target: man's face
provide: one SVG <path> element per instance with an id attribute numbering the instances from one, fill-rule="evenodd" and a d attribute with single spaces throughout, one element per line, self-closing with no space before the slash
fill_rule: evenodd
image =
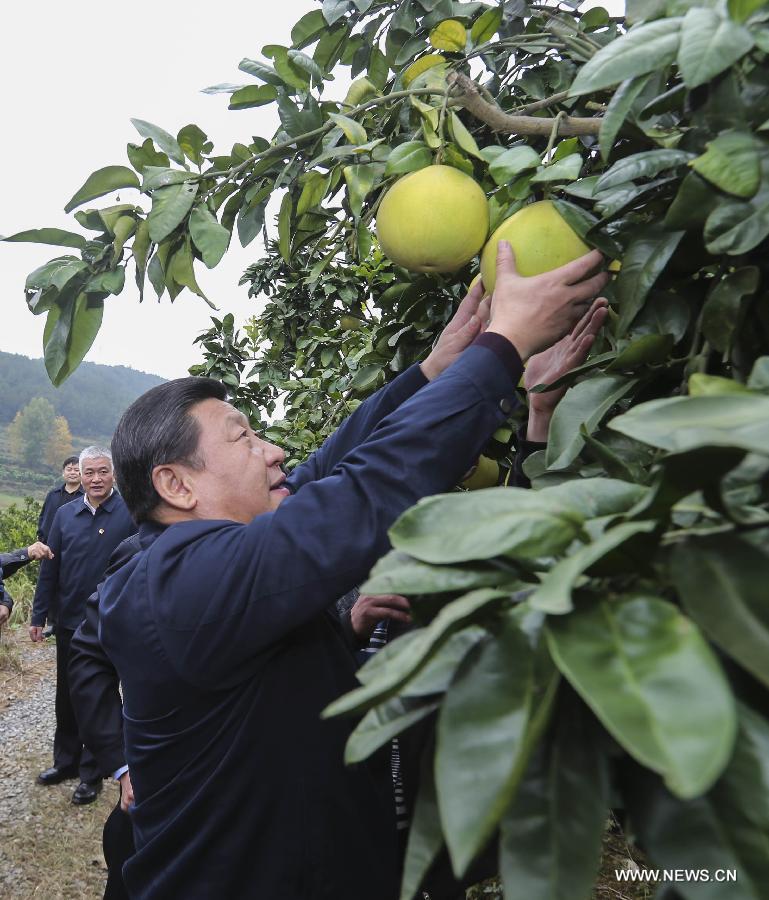
<path id="1" fill-rule="evenodd" d="M 63 469 L 63 477 L 66 483 L 71 486 L 78 485 L 81 480 L 81 476 L 78 463 L 68 463 Z"/>
<path id="2" fill-rule="evenodd" d="M 281 467 L 286 455 L 282 449 L 259 438 L 252 430 L 245 415 L 226 402 L 212 398 L 198 403 L 191 411 L 201 426 L 198 453 L 205 467 L 190 473 L 198 503 L 197 512 L 206 518 L 219 519 L 248 523 L 257 515 L 276 509 L 290 492 L 283 484 L 286 477 Z"/>
<path id="3" fill-rule="evenodd" d="M 82 464 L 81 479 L 82 485 L 91 503 L 100 502 L 108 496 L 113 487 L 114 477 L 111 461 L 104 456 L 91 459 L 85 459 Z"/>

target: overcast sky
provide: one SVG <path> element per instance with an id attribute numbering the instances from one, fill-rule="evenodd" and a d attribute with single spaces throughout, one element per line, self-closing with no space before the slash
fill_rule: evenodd
<path id="1" fill-rule="evenodd" d="M 0 83 L 4 84 L 3 127 L 0 162 L 4 177 L 0 235 L 46 226 L 82 230 L 62 208 L 93 170 L 109 164 L 128 165 L 125 149 L 128 142 L 142 143 L 129 118 L 145 119 L 173 133 L 192 121 L 216 141 L 217 152 L 227 152 L 235 141 L 246 142 L 250 134 L 270 138 L 279 124 L 271 106 L 236 112 L 227 111 L 228 95 L 204 95 L 200 89 L 219 82 L 258 83 L 236 69 L 241 57 L 259 57 L 262 46 L 272 43 L 288 45 L 292 23 L 318 5 L 314 0 L 220 0 L 215 4 L 191 0 L 182 5 L 146 0 L 112 6 L 93 0 L 13 2 L 2 11 L 6 37 L 0 59 Z M 166 294 L 159 304 L 148 284 L 143 305 L 139 305 L 131 266 L 123 294 L 107 299 L 102 329 L 86 359 L 96 362 L 127 365 L 170 378 L 185 375 L 189 366 L 201 360 L 194 338 L 209 325 L 211 312 L 205 302 L 185 290 L 171 305 Z M 0 244 L 0 350 L 40 357 L 45 316 L 31 316 L 22 297 L 26 274 L 53 256 L 76 251 L 37 244 Z M 244 250 L 235 237 L 227 254 L 215 270 L 196 267 L 199 283 L 210 299 L 241 322 L 258 308 L 237 283 L 244 268 L 261 254 L 259 238 Z M 617 15 L 625 5 L 621 0 L 587 1 L 583 7 L 602 5 Z M 342 83 L 326 87 L 326 97 L 341 100 L 347 89 Z"/>

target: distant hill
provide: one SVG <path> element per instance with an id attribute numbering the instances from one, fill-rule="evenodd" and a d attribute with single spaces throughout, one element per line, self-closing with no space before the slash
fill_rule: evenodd
<path id="1" fill-rule="evenodd" d="M 162 383 L 165 379 L 122 366 L 107 366 L 88 362 L 82 363 L 71 377 L 59 388 L 53 387 L 48 379 L 43 360 L 0 351 L 0 425 L 10 423 L 18 411 L 36 396 L 49 399 L 58 414 L 67 418 L 72 434 L 109 439 L 121 415 L 133 400 L 150 388 Z"/>

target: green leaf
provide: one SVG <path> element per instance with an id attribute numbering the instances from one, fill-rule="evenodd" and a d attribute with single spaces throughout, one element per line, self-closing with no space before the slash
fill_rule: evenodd
<path id="1" fill-rule="evenodd" d="M 646 87 L 652 75 L 648 74 L 644 76 L 628 79 L 622 82 L 613 94 L 600 124 L 599 141 L 602 158 L 604 162 L 608 160 L 615 141 L 636 100 Z"/>
<path id="2" fill-rule="evenodd" d="M 408 173 L 426 167 L 432 163 L 432 155 L 427 145 L 420 141 L 409 141 L 394 148 L 388 156 L 385 171 L 385 176 Z"/>
<path id="3" fill-rule="evenodd" d="M 399 650 L 398 644 L 402 644 L 404 652 L 390 653 L 375 670 L 376 677 L 359 688 L 347 694 L 330 704 L 322 714 L 324 718 L 337 715 L 359 712 L 391 696 L 426 664 L 433 653 L 458 630 L 468 624 L 492 604 L 499 605 L 500 599 L 510 597 L 507 592 L 485 588 L 469 593 L 443 607 L 428 627 L 407 634 L 388 647 Z M 364 670 L 370 667 L 370 662 Z"/>
<path id="4" fill-rule="evenodd" d="M 320 204 L 325 194 L 329 184 L 328 176 L 316 171 L 308 171 L 300 179 L 302 186 L 302 191 L 297 204 L 297 216 L 301 216 L 306 212 Z"/>
<path id="5" fill-rule="evenodd" d="M 585 520 L 619 514 L 628 511 L 633 507 L 649 492 L 647 487 L 612 478 L 596 477 L 574 479 L 557 485 L 541 489 L 539 493 L 579 512 Z"/>
<path id="6" fill-rule="evenodd" d="M 293 26 L 291 30 L 291 40 L 294 47 L 301 48 L 311 43 L 326 29 L 327 23 L 322 10 L 312 10 L 301 17 Z"/>
<path id="7" fill-rule="evenodd" d="M 345 763 L 349 765 L 365 760 L 373 753 L 396 736 L 435 711 L 439 706 L 438 702 L 427 703 L 423 701 L 405 700 L 399 697 L 394 697 L 369 711 L 350 735 L 345 748 Z"/>
<path id="8" fill-rule="evenodd" d="M 300 70 L 309 76 L 314 86 L 320 86 L 324 79 L 323 72 L 316 62 L 310 57 L 298 50 L 293 49 L 289 49 L 287 53 L 287 60 L 294 68 Z M 276 61 L 276 67 L 279 73 L 281 73 L 282 66 Z"/>
<path id="9" fill-rule="evenodd" d="M 383 90 L 386 84 L 389 72 L 389 64 L 386 57 L 378 47 L 374 47 L 371 52 L 367 73 L 370 80 L 380 91 Z"/>
<path id="10" fill-rule="evenodd" d="M 562 615 L 571 612 L 574 607 L 572 599 L 572 592 L 580 583 L 586 570 L 639 534 L 647 534 L 653 531 L 656 526 L 655 522 L 632 522 L 618 525 L 605 532 L 592 542 L 572 552 L 565 558 L 556 563 L 542 578 L 541 584 L 529 598 L 529 606 L 549 614 Z"/>
<path id="11" fill-rule="evenodd" d="M 762 356 L 757 359 L 755 363 L 748 379 L 748 387 L 755 390 L 765 391 L 769 390 L 769 356 Z"/>
<path id="12" fill-rule="evenodd" d="M 704 84 L 729 67 L 752 49 L 754 42 L 752 35 L 746 28 L 720 16 L 712 8 L 694 7 L 688 10 L 683 20 L 677 59 L 679 70 L 686 85 L 690 90 Z"/>
<path id="13" fill-rule="evenodd" d="M 292 199 L 290 193 L 286 192 L 282 199 L 278 217 L 279 251 L 285 262 L 289 263 L 291 252 L 291 235 L 290 228 L 292 213 Z"/>
<path id="14" fill-rule="evenodd" d="M 133 256 L 136 269 L 135 276 L 137 286 L 139 290 L 140 301 L 143 300 L 143 293 L 147 262 L 151 241 L 149 235 L 149 226 L 146 219 L 141 219 L 138 223 L 131 250 Z"/>
<path id="15" fill-rule="evenodd" d="M 621 270 L 616 282 L 616 292 L 619 303 L 620 317 L 617 329 L 618 334 L 624 334 L 641 309 L 651 288 L 664 269 L 683 236 L 683 231 L 667 232 L 656 226 L 650 226 L 644 229 L 638 229 L 631 241 L 623 257 Z"/>
<path id="16" fill-rule="evenodd" d="M 181 287 L 186 287 L 201 298 L 208 300 L 195 279 L 193 260 L 189 239 L 182 244 L 182 245 L 173 255 L 170 260 L 167 271 L 168 278 L 172 280 Z"/>
<path id="17" fill-rule="evenodd" d="M 350 143 L 356 146 L 362 145 L 367 142 L 368 138 L 365 128 L 354 120 L 341 114 L 329 113 L 328 118 L 341 128 Z"/>
<path id="18" fill-rule="evenodd" d="M 734 534 L 723 534 L 716 537 L 691 539 L 675 545 L 671 561 L 672 577 L 687 612 L 712 640 L 739 664 L 769 687 L 769 595 L 766 589 L 766 575 L 769 570 L 769 556 L 757 547 Z"/>
<path id="19" fill-rule="evenodd" d="M 639 595 L 612 602 L 604 601 L 585 606 L 567 616 L 548 618 L 545 628 L 549 646 L 557 666 L 611 734 L 637 761 L 662 775 L 668 788 L 678 797 L 693 798 L 709 789 L 724 769 L 733 750 L 737 723 L 733 694 L 714 654 L 695 626 L 671 604 L 657 597 Z"/>
<path id="20" fill-rule="evenodd" d="M 636 386 L 637 381 L 614 375 L 600 375 L 573 386 L 559 403 L 551 420 L 546 455 L 547 469 L 554 470 L 567 468 L 578 455 L 585 441 L 580 433 L 580 426 L 584 425 L 588 433 L 592 433 L 615 404 Z"/>
<path id="21" fill-rule="evenodd" d="M 550 747 L 539 747 L 501 823 L 500 868 L 506 896 L 538 900 L 583 900 L 591 896 L 600 861 L 602 839 L 609 803 L 608 766 L 596 739 L 594 726 L 582 708 L 573 704 L 565 709 L 563 703 L 558 707 L 556 735 Z"/>
<path id="22" fill-rule="evenodd" d="M 573 153 L 546 166 L 538 170 L 531 180 L 532 183 L 547 183 L 557 181 L 573 181 L 579 177 L 583 162 L 581 155 L 578 153 Z"/>
<path id="23" fill-rule="evenodd" d="M 609 427 L 630 437 L 673 453 L 681 453 L 705 447 L 730 447 L 769 456 L 769 396 L 752 395 L 739 395 L 674 398 L 655 400 L 638 405 L 608 423 Z"/>
<path id="24" fill-rule="evenodd" d="M 456 113 L 452 111 L 449 117 L 449 124 L 451 133 L 455 142 L 465 153 L 476 158 L 482 158 L 477 144 L 475 140 L 464 124 Z"/>
<path id="25" fill-rule="evenodd" d="M 731 131 L 720 134 L 707 144 L 706 152 L 689 163 L 701 176 L 725 192 L 744 198 L 752 197 L 760 186 L 760 152 L 763 146 L 750 134 L 745 132 Z"/>
<path id="26" fill-rule="evenodd" d="M 488 8 L 476 19 L 471 28 L 470 36 L 472 43 L 476 46 L 485 43 L 490 40 L 499 29 L 503 19 L 502 9 L 498 7 Z"/>
<path id="27" fill-rule="evenodd" d="M 489 635 L 488 630 L 476 625 L 472 625 L 453 634 L 430 658 L 420 671 L 401 688 L 402 695 L 409 698 L 431 696 L 443 693 L 448 690 L 454 678 L 456 671 L 471 650 Z"/>
<path id="28" fill-rule="evenodd" d="M 606 45 L 587 61 L 579 71 L 569 91 L 572 97 L 601 90 L 635 77 L 662 70 L 674 60 L 678 51 L 682 18 L 672 17 L 632 27 L 625 35 Z"/>
<path id="29" fill-rule="evenodd" d="M 264 222 L 265 208 L 266 202 L 263 201 L 240 207 L 237 213 L 237 228 L 239 241 L 243 247 L 247 246 L 261 232 Z"/>
<path id="30" fill-rule="evenodd" d="M 440 821 L 431 755 L 425 751 L 423 758 L 419 780 L 419 790 L 416 799 L 412 821 L 409 829 L 400 900 L 412 900 L 443 845 L 443 837 Z"/>
<path id="31" fill-rule="evenodd" d="M 127 148 L 127 153 L 129 160 L 136 171 L 142 174 L 147 166 L 164 168 L 168 168 L 170 164 L 169 156 L 161 151 L 156 151 L 152 139 L 146 139 L 140 146 L 132 143 L 128 143 Z"/>
<path id="32" fill-rule="evenodd" d="M 635 339 L 616 356 L 605 369 L 608 374 L 617 371 L 627 371 L 643 366 L 650 366 L 659 365 L 667 361 L 675 341 L 672 334 L 647 334 Z"/>
<path id="33" fill-rule="evenodd" d="M 127 215 L 118 218 L 113 227 L 113 234 L 114 238 L 113 245 L 113 253 L 112 264 L 115 265 L 122 259 L 122 253 L 126 240 L 133 235 L 136 230 L 137 224 L 136 220 L 133 216 Z"/>
<path id="34" fill-rule="evenodd" d="M 152 139 L 157 146 L 169 156 L 169 158 L 176 162 L 180 165 L 185 166 L 185 157 L 176 139 L 170 134 L 161 128 L 143 120 L 137 119 L 131 119 L 131 122 L 142 137 Z"/>
<path id="35" fill-rule="evenodd" d="M 424 563 L 398 551 L 391 551 L 376 564 L 369 577 L 361 589 L 364 593 L 375 594 L 399 593 L 408 596 L 455 591 L 464 591 L 480 587 L 494 585 L 499 586 L 504 580 L 503 574 L 494 569 L 468 566 L 456 567 L 444 565 L 436 566 Z"/>
<path id="36" fill-rule="evenodd" d="M 54 305 L 48 313 L 44 334 L 44 354 L 46 369 L 53 385 L 59 387 L 81 362 L 92 345 L 101 325 L 103 313 L 103 302 L 91 300 L 82 292 L 73 300 L 68 301 L 64 308 Z"/>
<path id="37" fill-rule="evenodd" d="M 191 237 L 195 245 L 200 252 L 204 263 L 209 269 L 214 268 L 221 260 L 229 245 L 230 235 L 229 231 L 220 224 L 215 217 L 204 204 L 198 204 L 192 211 L 189 222 L 189 229 Z"/>
<path id="38" fill-rule="evenodd" d="M 143 173 L 142 192 L 148 192 L 173 184 L 177 184 L 192 180 L 198 177 L 193 173 L 183 170 L 171 168 L 160 168 L 152 166 L 146 166 Z"/>
<path id="39" fill-rule="evenodd" d="M 47 244 L 57 246 L 65 246 L 79 249 L 83 249 L 86 244 L 85 236 L 57 228 L 44 228 L 20 232 L 0 239 L 7 242 L 30 242 Z"/>
<path id="40" fill-rule="evenodd" d="M 323 0 L 322 13 L 325 20 L 330 26 L 343 17 L 349 9 L 349 4 L 348 0 Z"/>
<path id="41" fill-rule="evenodd" d="M 203 153 L 208 142 L 208 137 L 196 124 L 188 124 L 179 131 L 177 137 L 177 143 L 187 158 L 189 158 L 196 166 L 201 166 L 203 162 Z"/>
<path id="42" fill-rule="evenodd" d="M 539 154 L 532 148 L 527 145 L 518 145 L 506 150 L 495 157 L 489 166 L 489 173 L 496 183 L 500 185 L 507 184 L 523 171 L 536 168 L 541 162 Z"/>
<path id="43" fill-rule="evenodd" d="M 157 251 L 151 259 L 147 268 L 147 274 L 158 298 L 162 296 L 165 290 L 165 278 L 162 265 Z"/>
<path id="44" fill-rule="evenodd" d="M 186 216 L 191 208 L 198 190 L 199 184 L 186 182 L 175 184 L 154 190 L 152 200 L 152 208 L 148 216 L 150 239 L 155 243 L 159 243 L 176 229 Z"/>
<path id="45" fill-rule="evenodd" d="M 439 495 L 423 499 L 399 518 L 391 528 L 389 534 L 393 547 L 425 562 L 443 564 L 486 559 L 505 554 L 527 559 L 561 553 L 578 534 L 582 523 L 582 516 L 546 495 L 522 489 L 500 487 L 474 492 Z M 472 529 L 466 528 L 469 521 L 476 523 Z"/>
<path id="46" fill-rule="evenodd" d="M 667 211 L 662 226 L 669 231 L 692 229 L 700 229 L 719 199 L 708 183 L 701 178 L 696 173 L 690 172 L 682 181 L 677 194 Z"/>
<path id="47" fill-rule="evenodd" d="M 349 389 L 356 392 L 365 392 L 371 389 L 380 381 L 382 372 L 380 365 L 365 365 L 358 369 L 349 384 Z"/>
<path id="48" fill-rule="evenodd" d="M 441 823 L 456 876 L 461 877 L 474 857 L 486 844 L 510 801 L 525 764 L 524 741 L 533 691 L 533 659 L 528 640 L 511 616 L 506 616 L 495 637 L 464 661 L 444 700 L 438 720 L 435 774 Z"/>
<path id="49" fill-rule="evenodd" d="M 769 183 L 748 201 L 728 201 L 719 203 L 712 211 L 706 221 L 704 234 L 707 250 L 713 254 L 741 255 L 752 250 L 769 235 Z"/>
<path id="50" fill-rule="evenodd" d="M 88 201 L 123 188 L 139 188 L 139 181 L 134 171 L 124 166 L 108 166 L 93 172 L 65 206 L 64 211 L 68 213 Z"/>
<path id="51" fill-rule="evenodd" d="M 256 86 L 252 85 L 241 88 L 232 94 L 228 108 L 232 110 L 238 110 L 254 108 L 268 104 L 277 99 L 278 93 L 275 87 L 269 84 Z"/>
<path id="52" fill-rule="evenodd" d="M 343 172 L 347 186 L 350 208 L 356 220 L 360 217 L 365 199 L 374 187 L 376 176 L 376 170 L 374 165 L 368 164 L 345 166 Z"/>
<path id="53" fill-rule="evenodd" d="M 269 65 L 260 61 L 247 58 L 243 58 L 238 67 L 240 70 L 269 84 L 278 87 L 284 87 L 283 81 L 276 71 Z"/>
<path id="54" fill-rule="evenodd" d="M 85 293 L 92 294 L 100 294 L 104 293 L 116 295 L 122 292 L 125 281 L 125 267 L 117 267 L 116 269 L 104 271 L 93 276 L 86 284 L 83 289 Z"/>
<path id="55" fill-rule="evenodd" d="M 430 31 L 429 38 L 430 43 L 435 49 L 453 52 L 460 52 L 464 51 L 467 41 L 467 32 L 463 24 L 455 19 L 445 19 L 436 26 Z"/>
<path id="56" fill-rule="evenodd" d="M 595 189 L 596 193 L 610 189 L 639 178 L 653 178 L 662 172 L 685 164 L 694 158 L 694 154 L 680 150 L 661 149 L 637 153 L 621 159 L 605 173 L 600 177 Z"/>
<path id="57" fill-rule="evenodd" d="M 737 22 L 743 22 L 747 19 L 757 10 L 766 5 L 767 0 L 728 0 L 728 11 L 730 16 Z"/>
<path id="58" fill-rule="evenodd" d="M 746 266 L 728 274 L 721 278 L 709 294 L 702 309 L 701 329 L 703 334 L 716 350 L 723 353 L 729 349 L 742 319 L 742 314 L 745 298 L 753 295 L 757 291 L 760 281 L 760 270 L 755 266 Z"/>

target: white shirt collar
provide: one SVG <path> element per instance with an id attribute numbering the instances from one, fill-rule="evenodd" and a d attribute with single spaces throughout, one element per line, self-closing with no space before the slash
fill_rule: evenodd
<path id="1" fill-rule="evenodd" d="M 98 508 L 93 506 L 89 500 L 87 493 L 84 493 L 84 503 L 93 516 L 95 515 Z M 111 497 L 114 492 L 114 487 L 110 490 L 110 494 L 101 502 L 103 503 Z"/>

